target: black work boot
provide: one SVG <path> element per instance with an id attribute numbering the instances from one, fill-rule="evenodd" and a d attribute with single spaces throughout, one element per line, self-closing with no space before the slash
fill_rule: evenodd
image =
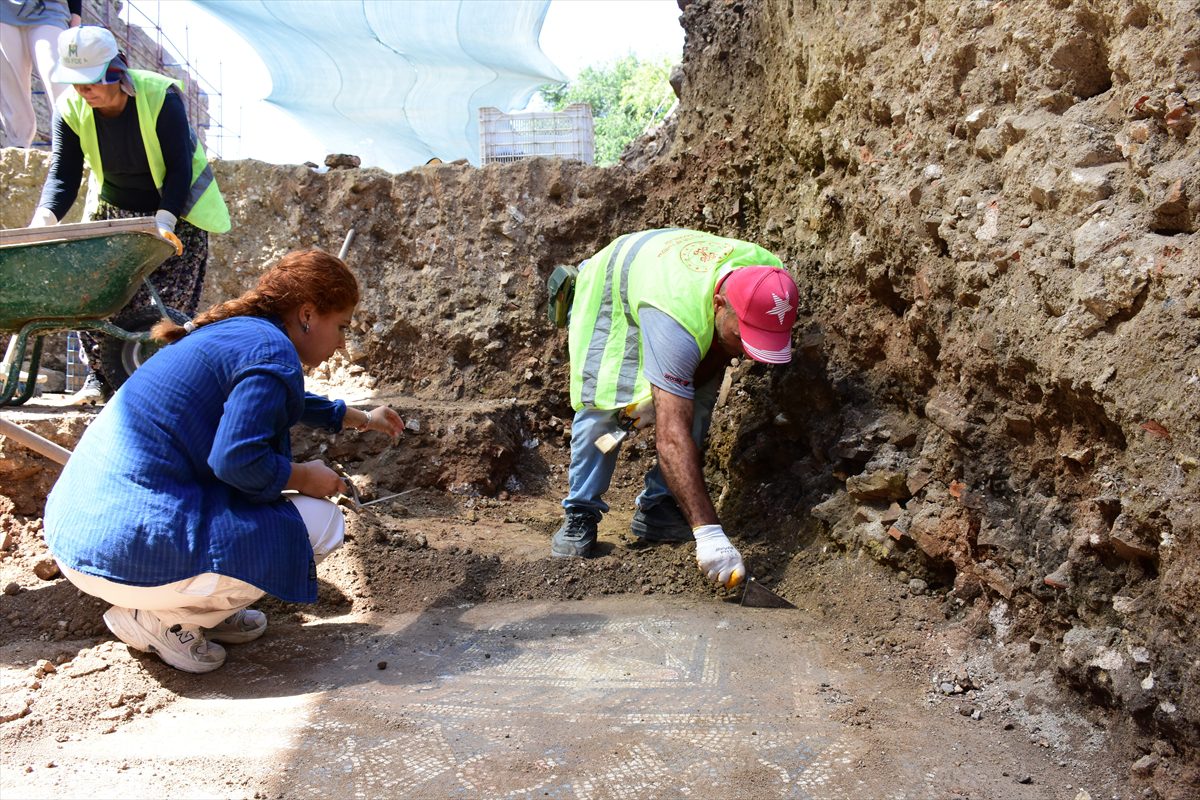
<path id="1" fill-rule="evenodd" d="M 656 543 L 677 543 L 694 541 L 691 527 L 687 521 L 673 498 L 667 497 L 645 510 L 640 505 L 631 520 L 631 531 L 636 537 L 645 542 Z"/>
<path id="2" fill-rule="evenodd" d="M 568 508 L 563 522 L 552 538 L 551 555 L 557 557 L 584 557 L 589 554 L 596 541 L 599 516 L 591 511 Z"/>

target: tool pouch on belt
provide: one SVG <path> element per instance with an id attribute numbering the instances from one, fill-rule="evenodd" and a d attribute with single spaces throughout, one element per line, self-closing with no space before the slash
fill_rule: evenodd
<path id="1" fill-rule="evenodd" d="M 549 320 L 558 328 L 566 327 L 568 322 L 568 314 L 573 298 L 575 281 L 579 271 L 576 267 L 568 265 L 557 265 L 547 280 L 548 300 L 547 312 Z"/>

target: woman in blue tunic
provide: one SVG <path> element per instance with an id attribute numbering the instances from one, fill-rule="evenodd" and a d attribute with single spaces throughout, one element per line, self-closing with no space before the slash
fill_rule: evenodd
<path id="1" fill-rule="evenodd" d="M 209 672 L 225 663 L 224 644 L 250 642 L 266 630 L 266 616 L 248 607 L 267 592 L 291 603 L 317 600 L 316 562 L 343 543 L 344 520 L 337 506 L 325 498 L 347 489 L 336 472 L 321 461 L 291 462 L 290 429 L 299 422 L 336 431 L 348 427 L 400 435 L 404 423 L 393 409 L 381 406 L 367 412 L 304 391 L 303 368 L 319 365 L 341 347 L 359 296 L 356 279 L 341 260 L 317 249 L 290 253 L 263 275 L 253 290 L 202 313 L 184 327 L 163 320 L 154 334 L 169 343 L 131 376 L 84 434 L 49 497 L 45 517 L 46 541 L 66 577 L 80 590 L 114 604 L 103 616 L 108 628 L 131 648 L 156 653 L 170 665 L 188 672 Z"/>

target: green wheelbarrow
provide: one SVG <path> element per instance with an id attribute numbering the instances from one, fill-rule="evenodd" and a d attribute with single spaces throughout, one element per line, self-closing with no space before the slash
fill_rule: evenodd
<path id="1" fill-rule="evenodd" d="M 0 231 L 0 334 L 11 334 L 0 396 L 0 405 L 21 405 L 33 397 L 45 334 L 73 330 L 95 330 L 109 335 L 101 354 L 101 365 L 107 379 L 115 389 L 157 349 L 150 340 L 149 329 L 164 316 L 183 324 L 189 317 L 164 305 L 155 288 L 145 279 L 174 252 L 174 246 L 158 235 L 154 218 L 147 217 Z M 134 310 L 109 321 L 128 303 L 144 280 L 155 305 Z M 26 381 L 20 377 L 31 337 L 33 341 Z"/>

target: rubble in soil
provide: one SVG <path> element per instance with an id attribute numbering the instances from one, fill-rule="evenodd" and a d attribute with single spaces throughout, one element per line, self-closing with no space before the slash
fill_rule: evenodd
<path id="1" fill-rule="evenodd" d="M 1200 782 L 1200 619 L 1200 360 L 1200 177 L 1200 55 L 1195 7 L 1163 0 L 994 2 L 700 0 L 681 3 L 687 36 L 677 115 L 627 152 L 624 166 L 603 170 L 543 159 L 476 169 L 459 162 L 391 175 L 374 169 L 314 170 L 249 162 L 218 163 L 217 178 L 231 205 L 235 230 L 214 239 L 205 303 L 239 294 L 272 259 L 297 246 L 338 248 L 351 227 L 357 236 L 347 258 L 366 287 L 348 357 L 316 372 L 314 379 L 362 402 L 393 401 L 417 425 L 398 446 L 369 436 L 298 433 L 296 449 L 342 462 L 365 492 L 419 490 L 351 521 L 351 553 L 316 611 L 596 593 L 705 591 L 683 549 L 639 551 L 622 542 L 617 512 L 605 524 L 608 552 L 591 562 L 561 564 L 545 558 L 544 542 L 557 523 L 569 431 L 564 338 L 544 320 L 543 283 L 555 263 L 577 263 L 623 232 L 671 224 L 755 240 L 779 254 L 795 273 L 803 302 L 793 365 L 779 370 L 744 362 L 731 370 L 707 455 L 707 474 L 725 526 L 771 584 L 809 601 L 863 582 L 858 553 L 885 567 L 894 597 L 870 608 L 934 603 L 920 636 L 899 636 L 874 614 L 839 611 L 848 644 L 879 657 L 898 645 L 939 695 L 981 714 L 1003 706 L 1056 747 L 1056 712 L 1110 721 L 1132 790 L 1184 798 Z M 100 633 L 60 610 L 76 601 L 61 582 L 46 588 L 27 572 L 36 562 L 37 503 L 52 480 L 4 445 L 6 575 L 18 566 L 21 586 L 57 597 L 31 627 L 0 628 L 5 643 L 43 635 L 64 642 Z M 0 225 L 22 224 L 45 163 L 4 154 L 0 167 L 11 202 L 0 208 Z M 651 454 L 641 442 L 617 491 L 629 499 Z M 46 432 L 68 445 L 80 422 L 36 422 Z M 986 687 L 967 688 L 962 669 L 997 675 Z M 957 655 L 914 646 L 926 634 Z"/>

